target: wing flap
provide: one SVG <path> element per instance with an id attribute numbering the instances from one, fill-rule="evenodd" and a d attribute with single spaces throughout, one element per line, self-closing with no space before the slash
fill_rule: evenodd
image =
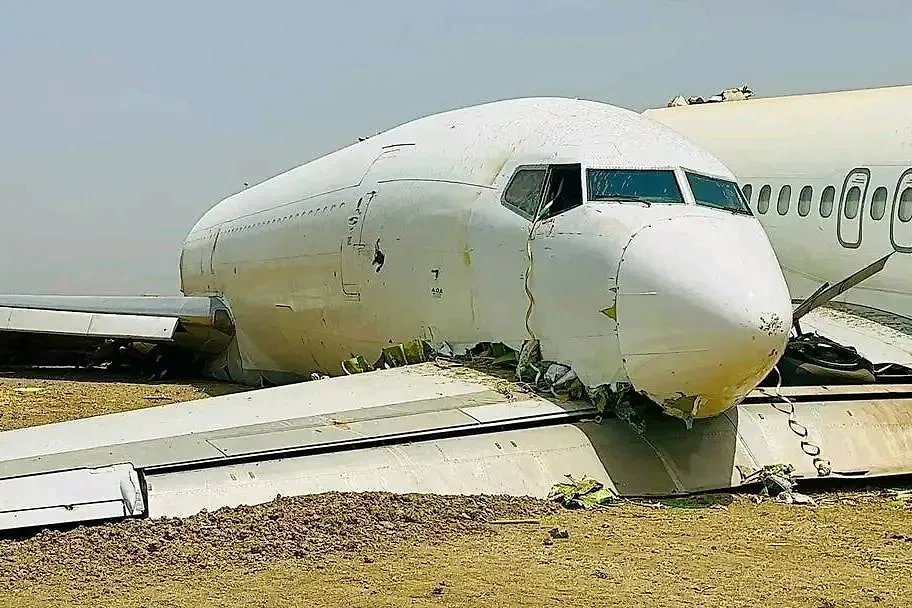
<path id="1" fill-rule="evenodd" d="M 186 318 L 210 318 L 215 309 L 224 308 L 224 304 L 216 297 L 196 296 L 92 296 L 70 295 L 20 295 L 0 294 L 0 307 L 23 309 L 56 310 L 64 311 L 138 315 L 145 316 L 162 316 Z"/>
<path id="2" fill-rule="evenodd" d="M 165 341 L 173 339 L 179 319 L 175 317 L 120 314 L 22 308 L 0 307 L 0 331 L 53 334 L 93 337 L 127 338 L 136 340 Z"/>
<path id="3" fill-rule="evenodd" d="M 145 505 L 137 472 L 128 463 L 94 469 L 80 469 L 55 472 L 33 476 L 0 480 L 0 530 L 6 530 L 68 523 L 120 518 L 141 515 L 145 512 Z"/>

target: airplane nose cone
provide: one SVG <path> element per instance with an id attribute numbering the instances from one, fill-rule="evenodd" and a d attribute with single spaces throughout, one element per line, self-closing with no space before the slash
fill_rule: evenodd
<path id="1" fill-rule="evenodd" d="M 619 269 L 616 312 L 620 347 L 628 377 L 634 388 L 645 393 L 673 416 L 701 418 L 717 415 L 740 401 L 767 375 L 784 351 L 792 321 L 790 296 L 777 259 L 761 226 L 753 218 L 736 216 L 680 217 L 660 221 L 637 232 L 626 247 Z"/>

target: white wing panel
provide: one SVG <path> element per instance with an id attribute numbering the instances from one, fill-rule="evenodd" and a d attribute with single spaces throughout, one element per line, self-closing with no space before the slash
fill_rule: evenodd
<path id="1" fill-rule="evenodd" d="M 54 310 L 0 307 L 0 331 L 7 331 L 71 335 L 158 340 L 172 340 L 179 319 L 172 317 L 108 314 Z"/>
<path id="2" fill-rule="evenodd" d="M 122 464 L 95 469 L 78 469 L 31 476 L 0 480 L 0 530 L 135 516 L 145 513 L 145 505 L 140 487 L 138 475 L 131 465 Z"/>

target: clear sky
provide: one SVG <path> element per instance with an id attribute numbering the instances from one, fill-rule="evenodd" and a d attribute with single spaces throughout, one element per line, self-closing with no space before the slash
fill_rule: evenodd
<path id="1" fill-rule="evenodd" d="M 186 233 L 204 211 L 247 181 L 254 183 L 371 134 L 422 115 L 489 100 L 531 95 L 559 95 L 600 100 L 638 110 L 661 105 L 676 94 L 706 95 L 746 82 L 761 96 L 910 83 L 908 27 L 912 20 L 912 3 L 907 0 L 713 0 L 563 0 L 556 2 L 505 0 L 262 1 L 52 2 L 0 2 L 0 293 L 177 293 L 179 248 Z"/>

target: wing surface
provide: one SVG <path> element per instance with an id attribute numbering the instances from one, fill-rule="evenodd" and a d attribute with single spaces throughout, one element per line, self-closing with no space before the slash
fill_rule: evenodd
<path id="1" fill-rule="evenodd" d="M 85 355 L 105 344 L 139 342 L 155 343 L 180 342 L 212 342 L 212 329 L 226 336 L 232 331 L 232 323 L 226 304 L 216 297 L 160 296 L 88 296 L 44 295 L 0 295 L 0 363 L 49 364 L 60 362 L 60 353 Z"/>

